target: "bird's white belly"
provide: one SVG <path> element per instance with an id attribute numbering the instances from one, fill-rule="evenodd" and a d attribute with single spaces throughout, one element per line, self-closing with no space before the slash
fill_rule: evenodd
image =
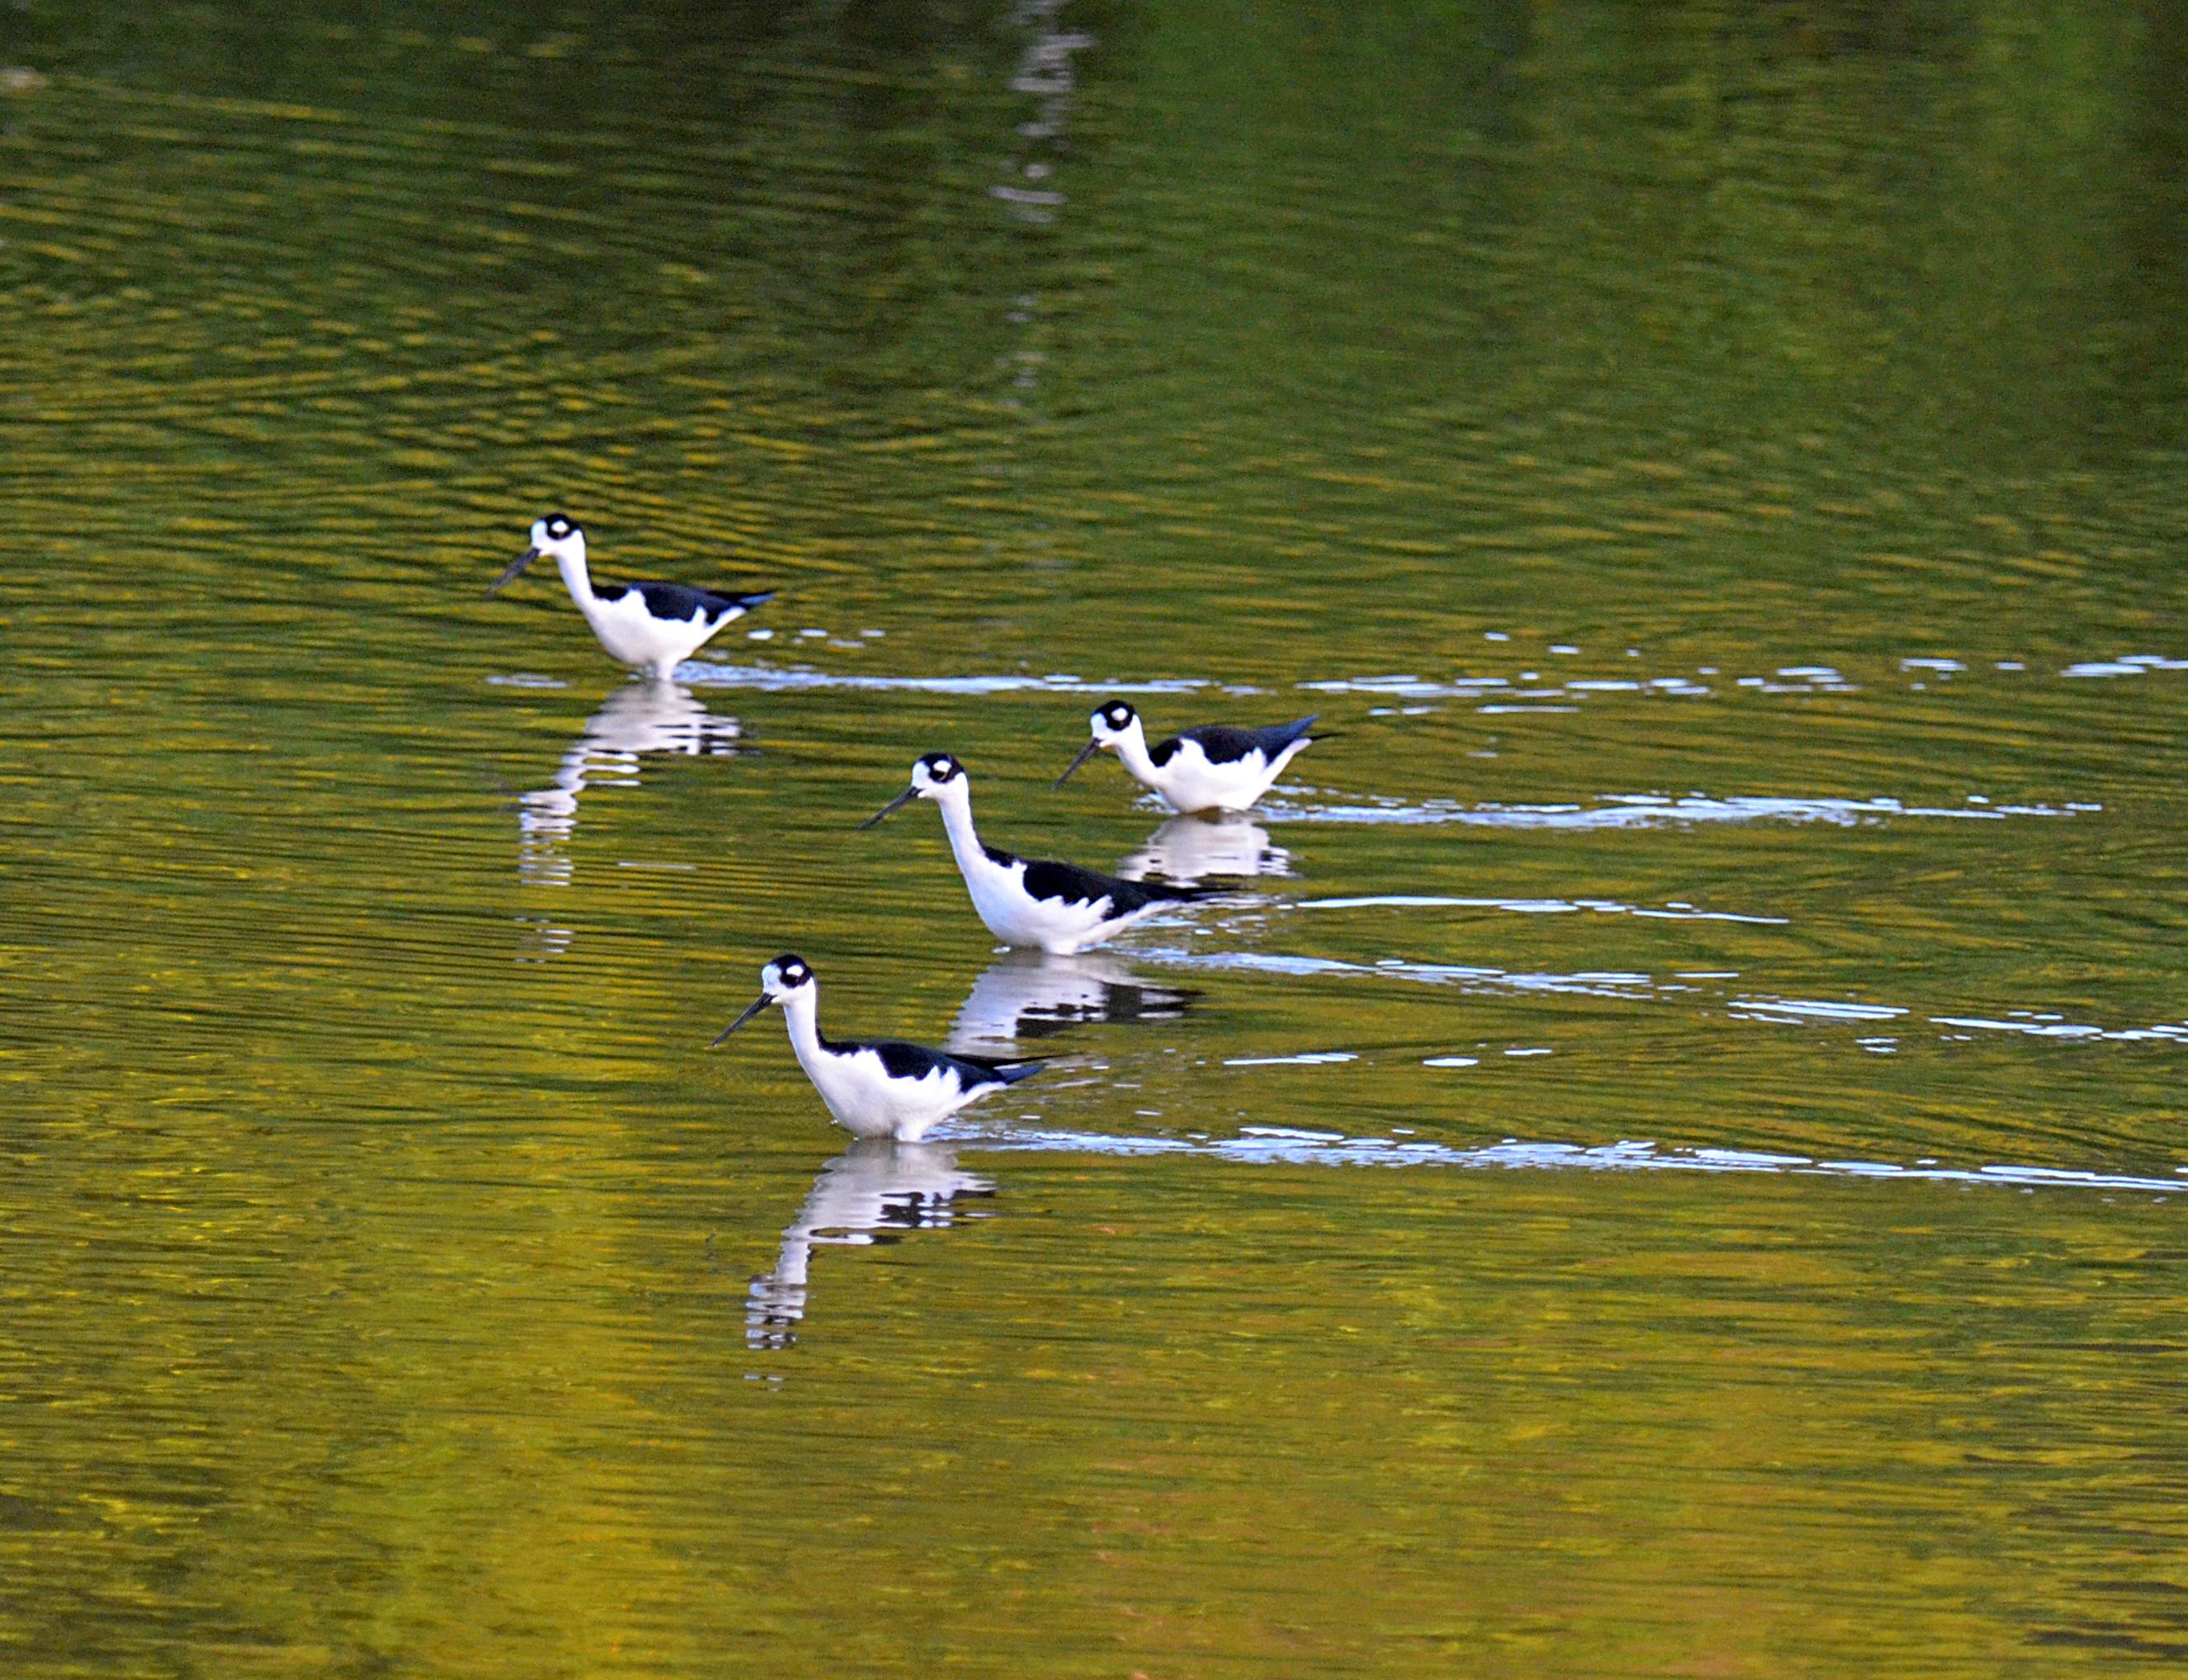
<path id="1" fill-rule="evenodd" d="M 1057 955 L 1071 954 L 1113 921 L 1107 899 L 1089 902 L 1033 899 L 1023 889 L 1021 869 L 984 869 L 967 879 L 969 894 L 983 922 L 997 938 L 1013 946 L 1037 948 Z"/>
<path id="2" fill-rule="evenodd" d="M 1244 758 L 1220 764 L 1210 763 L 1196 743 L 1187 743 L 1159 773 L 1159 779 L 1149 785 L 1175 809 L 1185 814 L 1213 809 L 1243 810 L 1253 805 L 1267 790 L 1288 763 L 1307 743 L 1300 741 L 1285 749 L 1272 764 L 1265 760 L 1259 752 L 1250 753 Z"/>
<path id="3" fill-rule="evenodd" d="M 634 589 L 616 600 L 597 603 L 587 615 L 600 642 L 612 658 L 629 665 L 653 665 L 663 662 L 679 662 L 709 639 L 716 629 L 697 611 L 687 620 L 661 621 L 647 615 L 642 594 Z"/>
<path id="4" fill-rule="evenodd" d="M 1260 792 L 1258 775 L 1241 774 L 1243 766 L 1180 765 L 1174 760 L 1154 790 L 1174 810 L 1187 814 L 1215 809 L 1237 809 L 1250 804 Z"/>
<path id="5" fill-rule="evenodd" d="M 810 1080 L 837 1123 L 856 1136 L 914 1141 L 950 1113 L 986 1092 L 985 1085 L 967 1094 L 953 1074 L 945 1070 L 932 1071 L 917 1080 L 890 1079 L 877 1053 L 862 1050 L 849 1055 L 825 1052 L 806 1067 Z"/>

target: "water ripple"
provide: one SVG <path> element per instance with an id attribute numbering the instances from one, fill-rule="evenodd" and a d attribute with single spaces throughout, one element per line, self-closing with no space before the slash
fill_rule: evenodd
<path id="1" fill-rule="evenodd" d="M 1601 804 L 1462 804 L 1455 801 L 1403 802 L 1394 800 L 1339 804 L 1265 803 L 1261 814 L 1272 820 L 1355 824 L 1427 825 L 1452 824 L 1502 828 L 1585 830 L 1621 829 L 1697 823 L 1791 822 L 1851 826 L 1899 819 L 1939 819 L 2000 821 L 2016 817 L 2063 818 L 2101 811 L 2102 806 L 2085 802 L 1995 804 L 1973 795 L 1965 806 L 1914 805 L 1889 796 L 1859 799 L 1835 798 L 1716 797 L 1700 792 L 1676 798 L 1655 794 L 1612 795 Z"/>
<path id="2" fill-rule="evenodd" d="M 1661 1149 L 1649 1142 L 1626 1140 L 1599 1146 L 1510 1139 L 1471 1149 L 1401 1137 L 1356 1136 L 1277 1127 L 1248 1127 L 1232 1138 L 1137 1136 L 1019 1127 L 1005 1133 L 963 1134 L 958 1141 L 990 1151 L 1080 1153 L 1112 1156 L 1199 1155 L 1245 1164 L 1396 1169 L 1424 1167 L 1516 1170 L 1758 1174 L 2010 1187 L 2124 1191 L 2168 1195 L 2188 1190 L 2188 1181 L 2006 1163 L 1966 1168 L 1813 1157 L 1717 1147 Z"/>
<path id="3" fill-rule="evenodd" d="M 998 674 L 926 677 L 847 674 L 762 666 L 725 665 L 690 661 L 678 673 L 680 679 L 693 686 L 747 688 L 765 691 L 846 690 L 877 691 L 908 691 L 972 696 L 1022 691 L 1076 693 L 1185 693 L 1210 685 L 1201 679 L 1176 679 L 1092 684 L 1069 673 L 1040 675 Z"/>
<path id="4" fill-rule="evenodd" d="M 2105 678 L 2141 675 L 2154 670 L 2188 670 L 2188 660 L 2170 658 L 2154 655 L 2129 655 L 2112 660 L 2083 662 L 2069 666 L 2061 672 L 2061 677 L 2072 679 Z"/>
<path id="5" fill-rule="evenodd" d="M 1511 899 L 1410 894 L 1380 895 L 1299 900 L 1293 906 L 1299 909 L 1410 908 L 1446 907 L 1492 909 L 1530 915 L 1565 914 L 1585 910 L 1608 915 L 1628 915 L 1648 919 L 1709 921 L 1775 926 L 1787 925 L 1790 918 L 1698 910 L 1683 903 L 1672 903 L 1661 908 L 1645 909 L 1610 899 Z"/>
<path id="6" fill-rule="evenodd" d="M 1305 976 L 1387 976 L 1424 984 L 1454 985 L 1502 994 L 1555 994 L 1628 999 L 1679 996 L 1684 1007 L 1694 1007 L 1695 980 L 1734 977 L 1689 973 L 1665 982 L 1647 972 L 1584 970 L 1568 972 L 1517 972 L 1486 966 L 1430 963 L 1388 957 L 1370 964 L 1294 954 L 1253 951 L 1198 952 L 1174 948 L 1148 948 L 1136 954 L 1148 960 L 1181 967 Z M 2002 1018 L 1968 1013 L 1922 1015 L 1908 1006 L 1858 1001 L 1735 995 L 1723 1001 L 1726 1018 L 1783 1025 L 1821 1023 L 1874 1023 L 1914 1018 L 1937 1027 L 2069 1041 L 2188 1045 L 2188 1021 L 2114 1027 L 2067 1022 L 2055 1012 L 2010 1009 Z"/>

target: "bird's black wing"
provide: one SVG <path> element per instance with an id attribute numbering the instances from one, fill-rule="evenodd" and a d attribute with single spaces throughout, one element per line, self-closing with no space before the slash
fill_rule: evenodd
<path id="1" fill-rule="evenodd" d="M 1037 1062 L 1024 1063 L 950 1053 L 907 1041 L 883 1040 L 837 1046 L 841 1049 L 873 1051 L 881 1059 L 885 1073 L 892 1078 L 917 1080 L 936 1071 L 956 1071 L 963 1088 L 993 1083 L 1011 1084 L 1031 1076 L 1045 1064 Z"/>
<path id="2" fill-rule="evenodd" d="M 630 583 L 615 596 L 634 589 L 643 597 L 649 615 L 658 619 L 688 621 L 697 612 L 711 619 L 718 619 L 751 609 L 772 598 L 773 591 L 743 594 L 705 589 L 651 580 Z"/>
<path id="3" fill-rule="evenodd" d="M 1091 903 L 1107 897 L 1115 915 L 1126 915 L 1159 902 L 1188 901 L 1214 895 L 1215 888 L 1178 886 L 1156 882 L 1125 880 L 1067 863 L 1050 861 L 1027 861 L 1023 882 L 1028 894 L 1039 899 L 1060 899 L 1068 903 Z"/>
<path id="4" fill-rule="evenodd" d="M 961 1063 L 968 1063 L 1007 1085 L 1016 1083 L 1033 1076 L 1048 1066 L 1046 1059 L 1035 1058 L 995 1057 L 959 1052 L 953 1054 L 952 1059 Z"/>
<path id="5" fill-rule="evenodd" d="M 1022 882 L 1026 892 L 1035 899 L 1057 899 L 1066 903 L 1091 903 L 1108 898 L 1114 915 L 1123 916 L 1159 902 L 1184 902 L 1216 895 L 1221 889 L 1195 886 L 1175 886 L 1161 882 L 1126 880 L 1066 862 L 1025 860 L 1001 848 L 984 843 L 983 849 L 990 860 L 1004 868 L 1024 865 Z"/>
<path id="6" fill-rule="evenodd" d="M 1289 723 L 1256 729 L 1242 729 L 1224 725 L 1207 725 L 1189 729 L 1150 748 L 1150 757 L 1159 766 L 1165 764 L 1187 739 L 1198 743 L 1210 764 L 1235 763 L 1257 750 L 1270 762 L 1308 733 L 1320 714 L 1313 714 Z"/>

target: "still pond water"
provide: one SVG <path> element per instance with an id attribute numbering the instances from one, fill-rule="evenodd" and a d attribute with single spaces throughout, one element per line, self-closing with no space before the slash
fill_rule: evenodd
<path id="1" fill-rule="evenodd" d="M 1406 3 L 1349 14 L 1208 3 L 61 8 L 38 2 L 0 20 L 0 1664 L 11 1676 L 2037 1675 L 2168 1669 L 2188 1659 L 2188 1419 L 2182 1415 L 2188 901 L 2188 21 L 2168 6 Z M 1238 891 L 1075 961 L 998 956 L 968 910 L 930 810 L 854 834 L 925 748 L 962 753 L 993 838 L 1091 864 L 1235 879 Z M 910 1150 L 844 1150 L 769 1019 L 705 1053 L 779 949 L 813 960 L 835 1028 L 1056 1056 L 1052 1072 Z M 547 574 L 489 603 L 482 589 L 550 507 L 587 521 L 599 570 L 780 589 L 665 691 L 623 682 Z M 1108 692 L 1165 725 L 1322 713 L 1330 729 L 1252 823 L 1166 825 L 1108 761 L 1049 791 Z"/>

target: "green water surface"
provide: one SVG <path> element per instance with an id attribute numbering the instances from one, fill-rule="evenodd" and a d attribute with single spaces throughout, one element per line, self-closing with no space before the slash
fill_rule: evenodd
<path id="1" fill-rule="evenodd" d="M 191 5 L 28 4 L 0 25 L 0 1671 L 30 1680 L 126 1676 L 2037 1676 L 2171 1671 L 2188 1658 L 2188 1439 L 2181 1321 L 2188 1068 L 2188 13 L 2172 1 L 1280 4 Z M 967 907 L 932 810 L 854 833 L 927 748 L 962 754 L 991 837 L 1044 856 L 1231 880 L 1237 890 L 1070 962 L 1000 956 Z M 845 1149 L 770 1018 L 706 1053 L 782 949 L 814 962 L 832 1028 L 1057 1059 L 916 1149 Z M 1168 728 L 1322 713 L 1328 728 L 1252 823 L 1170 826 L 1108 760 L 1050 790 L 1110 691 Z M 598 572 L 778 589 L 663 690 L 623 679 L 544 568 L 492 602 L 482 589 L 550 509 L 585 521 Z"/>

